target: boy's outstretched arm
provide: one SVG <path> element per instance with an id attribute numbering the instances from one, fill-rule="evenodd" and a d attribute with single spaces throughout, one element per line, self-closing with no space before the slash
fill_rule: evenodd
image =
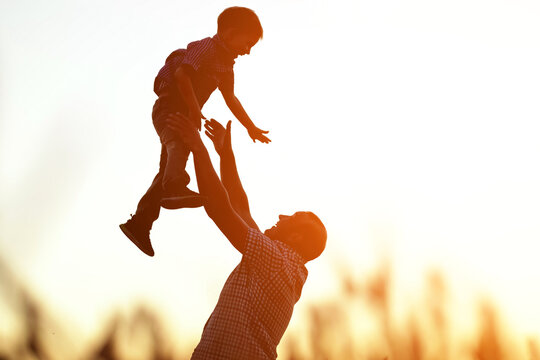
<path id="1" fill-rule="evenodd" d="M 204 117 L 201 112 L 201 109 L 195 94 L 189 73 L 189 69 L 183 66 L 179 66 L 175 72 L 175 79 L 177 87 L 184 99 L 189 110 L 189 119 L 194 123 L 198 130 L 201 130 L 201 118 L 205 118 Z"/>
<path id="2" fill-rule="evenodd" d="M 220 166 L 221 180 L 229 196 L 230 201 L 233 208 L 250 227 L 260 230 L 252 217 L 250 211 L 248 198 L 243 187 L 238 173 L 231 142 L 231 120 L 227 124 L 227 128 L 225 128 L 217 121 L 213 119 L 205 121 L 204 125 L 206 134 L 212 141 L 217 152 L 220 157 Z"/>
<path id="3" fill-rule="evenodd" d="M 211 162 L 208 152 L 201 139 L 199 133 L 189 119 L 178 113 L 176 114 L 170 114 L 167 120 L 169 127 L 177 132 L 182 139 L 185 145 L 191 150 L 193 154 L 196 176 L 200 194 L 207 197 L 205 208 L 206 212 L 232 244 L 237 250 L 243 253 L 245 246 L 245 237 L 248 229 L 248 225 L 236 212 L 231 205 L 228 194 L 216 173 Z"/>
<path id="4" fill-rule="evenodd" d="M 240 122 L 247 130 L 250 136 L 254 142 L 257 140 L 263 143 L 269 143 L 271 140 L 265 135 L 269 132 L 256 127 L 244 109 L 242 105 L 232 90 L 221 90 L 222 94 L 225 101 L 228 107 L 235 116 Z"/>

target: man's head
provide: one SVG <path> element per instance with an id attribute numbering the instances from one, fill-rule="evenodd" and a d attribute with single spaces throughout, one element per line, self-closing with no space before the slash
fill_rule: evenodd
<path id="1" fill-rule="evenodd" d="M 222 12 L 218 18 L 218 34 L 235 56 L 249 54 L 251 49 L 263 36 L 263 30 L 258 17 L 253 10 L 243 7 L 229 7 Z"/>
<path id="2" fill-rule="evenodd" d="M 280 241 L 292 247 L 303 257 L 306 262 L 317 258 L 325 248 L 327 236 L 326 230 L 322 222 L 316 215 L 311 212 L 300 211 L 290 216 L 280 215 L 277 224 L 263 233 L 271 239 Z"/>

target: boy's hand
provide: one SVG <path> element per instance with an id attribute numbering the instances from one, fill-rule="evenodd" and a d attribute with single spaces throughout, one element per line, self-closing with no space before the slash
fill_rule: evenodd
<path id="1" fill-rule="evenodd" d="M 205 147 L 200 137 L 199 133 L 190 119 L 178 112 L 175 114 L 169 114 L 166 120 L 168 127 L 176 133 L 176 134 L 192 152 L 194 152 Z"/>
<path id="2" fill-rule="evenodd" d="M 256 127 L 251 128 L 253 129 L 248 129 L 249 136 L 250 136 L 254 143 L 257 140 L 263 143 L 267 143 L 271 142 L 271 140 L 263 134 L 267 134 L 269 131 L 262 130 Z"/>
<path id="3" fill-rule="evenodd" d="M 231 148 L 231 120 L 228 121 L 226 130 L 218 121 L 214 119 L 206 120 L 204 126 L 206 130 L 205 133 L 212 141 L 214 145 L 216 152 L 221 156 L 223 151 Z"/>

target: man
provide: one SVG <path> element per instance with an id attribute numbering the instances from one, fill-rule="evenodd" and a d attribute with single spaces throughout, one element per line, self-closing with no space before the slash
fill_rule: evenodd
<path id="1" fill-rule="evenodd" d="M 298 212 L 291 216 L 280 215 L 276 225 L 262 233 L 250 214 L 248 199 L 239 178 L 231 143 L 230 120 L 226 129 L 214 119 L 205 123 L 206 133 L 213 142 L 220 159 L 221 182 L 214 169 L 208 153 L 194 125 L 185 117 L 178 113 L 167 120 L 169 127 L 175 131 L 193 153 L 196 176 L 200 194 L 206 197 L 205 208 L 207 213 L 234 247 L 243 254 L 242 259 L 226 281 L 216 306 L 205 326 L 200 342 L 194 351 L 191 359 L 273 359 L 277 357 L 276 348 L 289 323 L 294 305 L 299 299 L 307 274 L 305 263 L 318 257 L 326 246 L 326 229 L 317 216 L 310 212 Z"/>

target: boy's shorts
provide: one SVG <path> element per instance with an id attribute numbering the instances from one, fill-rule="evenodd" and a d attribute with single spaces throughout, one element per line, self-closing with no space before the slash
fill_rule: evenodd
<path id="1" fill-rule="evenodd" d="M 180 103 L 179 101 L 172 101 L 173 97 L 166 93 L 159 96 L 154 105 L 152 113 L 153 124 L 160 138 L 161 143 L 165 144 L 171 141 L 182 142 L 175 133 L 169 129 L 166 123 L 166 120 L 169 114 L 179 112 L 187 117 L 188 112 L 185 105 Z"/>

